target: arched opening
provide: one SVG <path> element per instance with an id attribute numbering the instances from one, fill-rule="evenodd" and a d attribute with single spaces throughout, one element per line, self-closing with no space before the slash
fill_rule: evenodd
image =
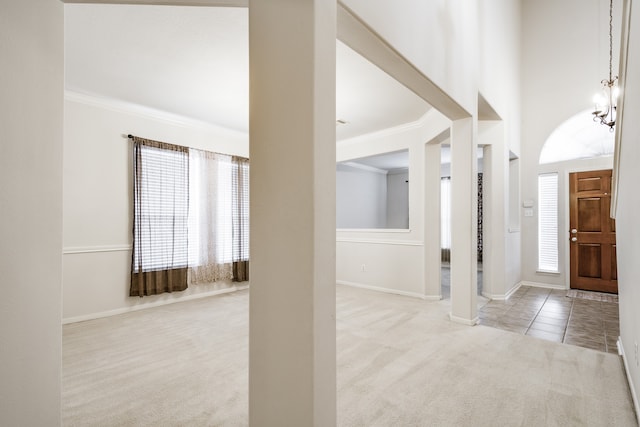
<path id="1" fill-rule="evenodd" d="M 612 155 L 614 148 L 614 133 L 610 131 L 608 127 L 593 122 L 590 110 L 585 110 L 571 117 L 556 128 L 547 139 L 540 153 L 539 164 L 545 164 L 580 159 L 592 158 Z"/>

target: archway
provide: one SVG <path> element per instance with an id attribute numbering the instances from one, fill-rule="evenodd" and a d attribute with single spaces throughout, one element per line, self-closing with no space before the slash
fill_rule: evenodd
<path id="1" fill-rule="evenodd" d="M 539 164 L 545 164 L 580 159 L 600 157 L 613 154 L 614 144 L 614 133 L 606 127 L 593 122 L 590 109 L 576 114 L 559 125 L 550 135 L 546 141 L 540 153 Z"/>

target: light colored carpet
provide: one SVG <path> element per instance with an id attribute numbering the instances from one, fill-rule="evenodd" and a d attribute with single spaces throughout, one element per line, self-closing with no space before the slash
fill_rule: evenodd
<path id="1" fill-rule="evenodd" d="M 337 296 L 338 425 L 348 426 L 637 426 L 621 362 L 618 356 L 568 345 L 554 343 L 482 326 L 467 327 L 447 321 L 448 302 L 430 302 L 339 286 Z M 187 302 L 91 321 L 63 326 L 63 426 L 237 426 L 247 424 L 248 290 L 235 293 Z"/>

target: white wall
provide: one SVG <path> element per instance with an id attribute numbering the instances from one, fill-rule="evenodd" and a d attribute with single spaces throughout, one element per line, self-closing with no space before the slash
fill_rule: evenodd
<path id="1" fill-rule="evenodd" d="M 430 79 L 462 105 L 469 112 L 476 111 L 477 79 L 474 74 L 477 64 L 477 40 L 477 3 L 464 0 L 403 1 L 367 0 L 347 0 L 343 2 Z"/>
<path id="2" fill-rule="evenodd" d="M 407 229 L 409 226 L 409 184 L 408 180 L 409 176 L 408 171 L 404 170 L 392 170 L 387 175 L 387 193 L 386 208 L 387 222 L 386 227 L 392 229 Z"/>
<path id="3" fill-rule="evenodd" d="M 617 239 L 620 330 L 620 336 L 625 355 L 625 364 L 632 388 L 636 393 L 640 392 L 640 359 L 635 349 L 640 341 L 640 288 L 637 283 L 640 276 L 640 227 L 638 221 L 638 215 L 640 211 L 640 194 L 637 187 L 640 182 L 640 140 L 640 123 L 637 119 L 640 115 L 640 31 L 640 10 L 634 7 L 631 17 L 631 28 L 629 44 L 629 54 L 626 83 L 624 89 L 624 121 L 621 134 L 622 143 L 620 148 L 619 179 L 617 215 L 616 217 Z M 635 393 L 636 411 L 640 410 Z"/>
<path id="4" fill-rule="evenodd" d="M 223 153 L 248 156 L 247 136 L 230 132 L 197 122 L 104 99 L 71 93 L 67 93 L 65 103 L 64 132 L 64 245 L 63 318 L 67 321 L 86 319 L 99 315 L 111 314 L 211 292 L 229 287 L 229 283 L 218 283 L 214 285 L 192 285 L 184 292 L 139 298 L 128 297 L 132 240 L 131 236 L 132 220 L 131 143 L 125 136 L 130 133 L 139 136 Z"/>
<path id="5" fill-rule="evenodd" d="M 387 228 L 387 171 L 366 169 L 338 163 L 336 174 L 336 228 L 341 229 L 360 228 L 364 229 Z"/>
<path id="6" fill-rule="evenodd" d="M 478 88 L 482 95 L 501 118 L 504 126 L 503 140 L 498 143 L 500 154 L 499 159 L 493 159 L 499 169 L 503 164 L 506 169 L 495 173 L 508 179 L 508 161 L 509 151 L 521 155 L 523 142 L 521 132 L 522 105 L 521 100 L 521 79 L 522 75 L 521 52 L 521 27 L 522 2 L 509 0 L 480 0 L 478 7 L 478 43 L 479 47 Z M 491 283 L 487 284 L 490 275 L 485 271 L 485 283 L 483 291 L 491 290 L 495 295 L 504 296 L 521 281 L 521 254 L 522 236 L 520 228 L 508 228 L 508 215 L 503 223 L 496 227 L 493 238 L 504 240 L 504 248 L 499 251 L 501 260 L 497 265 L 504 265 L 504 282 L 500 278 L 496 283 L 500 284 L 494 291 Z M 522 179 L 515 183 L 521 186 Z M 508 197 L 504 197 L 504 202 L 508 203 Z M 489 240 L 485 231 L 485 242 Z M 504 250 L 504 257 L 502 260 L 502 250 Z M 496 270 L 495 274 L 503 273 Z M 488 173 L 485 177 L 492 175 Z"/>
<path id="7" fill-rule="evenodd" d="M 520 88 L 521 78 L 521 2 L 510 0 L 479 0 L 478 5 L 478 59 L 479 63 L 477 76 L 478 82 L 478 89 L 503 121 L 505 127 L 504 136 L 506 140 L 504 145 L 513 152 L 519 155 L 521 151 L 521 92 Z"/>
<path id="8" fill-rule="evenodd" d="M 60 426 L 61 382 L 61 311 L 62 185 L 63 5 L 60 1 L 37 0 L 27 2 L 17 1 L 4 1 L 0 3 L 0 54 L 2 59 L 0 87 L 0 219 L 0 280 L 2 291 L 0 303 L 0 426 Z"/>

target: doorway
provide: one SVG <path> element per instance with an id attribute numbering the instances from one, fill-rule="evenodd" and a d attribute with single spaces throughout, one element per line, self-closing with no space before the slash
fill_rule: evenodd
<path id="1" fill-rule="evenodd" d="M 570 200 L 570 288 L 618 294 L 616 250 L 615 221 L 610 218 L 611 188 L 612 170 L 597 170 L 599 171 L 579 172 L 569 174 Z"/>

